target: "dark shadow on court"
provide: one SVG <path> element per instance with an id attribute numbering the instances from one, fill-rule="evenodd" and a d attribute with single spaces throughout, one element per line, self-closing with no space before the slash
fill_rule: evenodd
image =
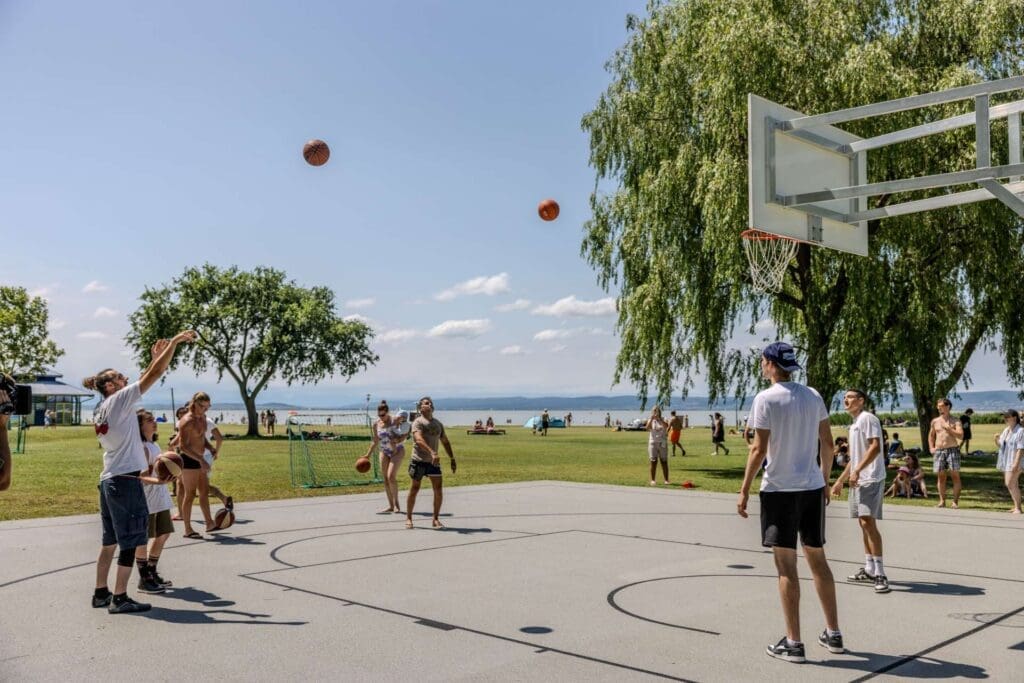
<path id="1" fill-rule="evenodd" d="M 467 535 L 482 533 L 492 533 L 492 529 L 488 528 L 474 528 L 452 527 L 446 526 L 436 531 L 447 532 L 454 532 Z"/>
<path id="2" fill-rule="evenodd" d="M 309 622 L 301 621 L 290 621 L 278 622 L 265 620 L 272 615 L 249 613 L 240 611 L 223 609 L 201 610 L 178 610 L 159 607 L 153 607 L 149 612 L 141 613 L 145 618 L 180 624 L 236 624 L 301 626 Z M 219 618 L 214 615 L 224 615 L 229 618 Z M 229 617 L 245 617 L 241 619 Z"/>
<path id="3" fill-rule="evenodd" d="M 201 604 L 207 607 L 227 607 L 236 604 L 234 601 L 226 600 L 215 594 L 193 587 L 170 587 L 165 593 L 161 594 L 161 597 L 181 600 L 194 603 Z"/>
<path id="4" fill-rule="evenodd" d="M 980 587 L 959 585 L 949 583 L 902 581 L 890 581 L 890 586 L 893 592 L 900 592 L 950 596 L 980 596 L 985 594 L 985 589 Z"/>
<path id="5" fill-rule="evenodd" d="M 219 535 L 216 531 L 206 538 L 207 543 L 215 543 L 220 545 L 239 546 L 244 546 L 265 545 L 265 542 L 256 540 L 242 536 L 231 536 Z"/>
<path id="6" fill-rule="evenodd" d="M 422 511 L 420 512 L 414 512 L 413 515 L 421 517 L 433 517 L 432 512 L 428 511 Z M 442 518 L 447 517 L 451 517 L 453 513 L 442 513 L 438 516 Z M 427 494 L 429 494 L 431 490 L 426 489 Z"/>
<path id="7" fill-rule="evenodd" d="M 929 657 L 920 657 L 881 674 L 906 679 L 950 679 L 957 678 L 980 679 L 989 678 L 987 670 L 974 665 L 946 661 Z M 808 661 L 808 663 L 829 669 L 848 670 L 857 670 L 872 674 L 898 661 L 900 657 L 848 650 L 845 655 L 836 655 L 837 658 L 824 661 Z M 848 659 L 848 657 L 858 657 L 857 661 Z"/>

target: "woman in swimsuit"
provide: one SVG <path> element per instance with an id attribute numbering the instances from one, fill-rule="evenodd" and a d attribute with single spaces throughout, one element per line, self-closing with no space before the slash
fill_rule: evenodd
<path id="1" fill-rule="evenodd" d="M 378 417 L 373 427 L 373 440 L 367 452 L 365 457 L 369 458 L 375 448 L 379 446 L 380 467 L 384 478 L 385 492 L 387 496 L 389 506 L 380 513 L 400 513 L 397 479 L 397 473 L 405 456 L 404 441 L 406 436 L 402 432 L 401 425 L 408 419 L 401 415 L 395 418 L 390 415 L 388 404 L 382 400 L 378 407 Z"/>

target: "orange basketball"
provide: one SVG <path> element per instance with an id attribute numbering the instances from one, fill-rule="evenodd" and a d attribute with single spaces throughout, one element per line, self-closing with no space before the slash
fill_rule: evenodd
<path id="1" fill-rule="evenodd" d="M 330 156 L 330 150 L 328 146 L 324 141 L 318 139 L 314 139 L 307 142 L 303 148 L 303 155 L 305 160 L 311 165 L 316 166 L 320 166 L 326 163 Z"/>
<path id="2" fill-rule="evenodd" d="M 371 463 L 369 459 L 365 457 L 360 457 L 356 462 L 355 467 L 358 472 L 363 473 L 368 472 L 371 468 Z"/>
<path id="3" fill-rule="evenodd" d="M 558 217 L 560 210 L 558 203 L 554 200 L 549 198 L 540 202 L 538 206 L 538 214 L 544 221 L 553 221 Z"/>

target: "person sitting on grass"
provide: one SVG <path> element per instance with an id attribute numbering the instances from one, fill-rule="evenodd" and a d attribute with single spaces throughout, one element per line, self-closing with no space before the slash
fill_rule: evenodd
<path id="1" fill-rule="evenodd" d="M 896 477 L 886 494 L 890 497 L 903 497 L 910 498 L 916 493 L 927 499 L 927 493 L 923 470 L 921 469 L 917 456 L 913 454 L 907 454 L 902 465 L 898 469 Z"/>

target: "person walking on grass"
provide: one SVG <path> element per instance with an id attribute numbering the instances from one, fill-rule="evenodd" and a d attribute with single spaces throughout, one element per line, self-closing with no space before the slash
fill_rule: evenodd
<path id="1" fill-rule="evenodd" d="M 724 446 L 725 434 L 724 419 L 722 415 L 716 412 L 713 416 L 712 429 L 712 439 L 715 449 L 711 456 L 718 455 L 719 448 L 723 448 L 727 457 L 730 452 L 728 448 Z"/>
<path id="2" fill-rule="evenodd" d="M 686 450 L 680 443 L 681 432 L 683 427 L 683 422 L 674 410 L 670 412 L 671 418 L 669 421 L 669 440 L 672 447 L 672 451 L 671 455 L 675 457 L 677 447 L 681 452 L 682 457 L 686 455 Z"/>
<path id="3" fill-rule="evenodd" d="M 974 413 L 973 408 L 968 408 L 959 418 L 963 434 L 961 445 L 963 455 L 968 455 L 970 452 L 969 448 L 972 437 L 972 417 Z"/>
<path id="4" fill-rule="evenodd" d="M 1004 473 L 1004 481 L 1013 502 L 1010 512 L 1014 514 L 1022 514 L 1019 478 L 1021 473 L 1022 459 L 1024 455 L 1024 429 L 1021 425 L 1021 420 L 1019 412 L 1013 409 L 1004 411 L 1003 416 L 1006 426 L 1000 435 L 995 438 L 996 444 L 999 449 L 997 464 L 997 468 Z"/>
<path id="5" fill-rule="evenodd" d="M 660 462 L 665 486 L 669 484 L 667 441 L 667 432 L 669 425 L 663 418 L 660 406 L 654 406 L 645 426 L 649 433 L 648 451 L 650 462 L 650 485 L 655 487 L 658 462 Z"/>
<path id="6" fill-rule="evenodd" d="M 147 545 L 148 508 L 140 476 L 148 467 L 135 408 L 141 397 L 166 371 L 179 344 L 193 342 L 197 336 L 191 331 L 183 331 L 170 340 L 160 339 L 151 348 L 152 361 L 137 382 L 129 384 L 128 378 L 112 369 L 105 369 L 83 381 L 83 387 L 100 392 L 102 399 L 95 409 L 93 417 L 94 429 L 100 444 L 104 449 L 99 501 L 102 526 L 102 545 L 96 567 L 96 587 L 92 597 L 92 607 L 97 608 L 106 607 L 111 615 L 148 611 L 152 606 L 128 598 L 127 588 L 137 549 Z M 117 547 L 119 547 L 114 593 L 109 592 L 108 584 L 109 571 Z"/>
<path id="7" fill-rule="evenodd" d="M 432 524 L 433 528 L 444 528 L 439 518 L 443 498 L 442 485 L 442 474 L 438 449 L 439 444 L 443 445 L 449 457 L 452 474 L 456 473 L 456 462 L 452 448 L 441 422 L 433 418 L 434 406 L 430 397 L 423 397 L 417 404 L 419 415 L 411 426 L 414 443 L 413 452 L 408 470 L 412 481 L 408 495 L 406 512 L 407 516 L 406 528 L 413 528 L 413 510 L 423 476 L 429 477 L 433 491 L 433 509 Z"/>
<path id="8" fill-rule="evenodd" d="M 848 389 L 844 396 L 844 407 L 853 420 L 849 430 L 849 461 L 831 489 L 832 497 L 837 498 L 841 495 L 844 482 L 848 479 L 850 484 L 849 502 L 850 516 L 859 520 L 865 554 L 865 565 L 847 579 L 851 582 L 873 584 L 876 593 L 887 593 L 891 590 L 884 570 L 882 539 L 876 522 L 882 518 L 883 501 L 886 478 L 884 459 L 881 454 L 882 444 L 880 420 L 865 409 L 866 394 L 859 389 Z"/>
<path id="9" fill-rule="evenodd" d="M 750 487 L 763 462 L 767 461 L 760 488 L 762 545 L 772 549 L 778 575 L 778 586 L 787 634 L 765 650 L 769 656 L 791 662 L 805 662 L 805 648 L 801 640 L 799 607 L 800 593 L 796 548 L 799 535 L 824 615 L 826 627 L 818 639 L 819 644 L 834 654 L 845 652 L 839 625 L 834 579 L 825 554 L 825 508 L 829 500 L 828 479 L 833 457 L 832 438 L 827 409 L 819 393 L 792 380 L 792 373 L 800 368 L 792 346 L 784 342 L 775 342 L 762 350 L 761 373 L 772 382 L 770 387 L 757 394 L 752 404 L 750 424 L 755 431 L 737 504 L 737 514 L 746 519 Z"/>
<path id="10" fill-rule="evenodd" d="M 946 507 L 946 478 L 948 472 L 953 480 L 953 509 L 958 509 L 961 490 L 959 441 L 964 437 L 961 422 L 950 415 L 952 404 L 948 397 L 938 400 L 937 405 L 940 415 L 931 422 L 928 439 L 929 448 L 933 455 L 933 470 L 937 475 L 937 485 L 939 500 L 937 507 Z"/>

